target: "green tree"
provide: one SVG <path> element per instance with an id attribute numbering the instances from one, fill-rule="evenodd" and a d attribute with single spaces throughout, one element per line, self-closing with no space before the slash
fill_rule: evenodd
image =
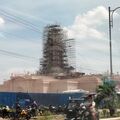
<path id="1" fill-rule="evenodd" d="M 105 80 L 107 79 L 103 80 L 103 84 L 98 86 L 96 90 L 97 94 L 96 101 L 97 106 L 99 106 L 101 103 L 105 105 L 103 106 L 109 109 L 111 114 L 110 115 L 112 116 L 114 114 L 117 102 L 117 98 L 116 89 L 115 90 L 116 85 L 114 81 L 112 80 Z"/>

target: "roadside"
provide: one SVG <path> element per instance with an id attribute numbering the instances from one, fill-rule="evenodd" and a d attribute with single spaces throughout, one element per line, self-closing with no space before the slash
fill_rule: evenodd
<path id="1" fill-rule="evenodd" d="M 105 118 L 99 120 L 120 120 L 120 117 L 117 117 L 113 118 Z"/>
<path id="2" fill-rule="evenodd" d="M 64 116 L 62 115 L 52 115 L 48 116 L 39 116 L 35 118 L 30 119 L 32 120 L 64 120 Z M 120 120 L 120 117 L 117 117 L 113 118 L 105 118 L 99 120 Z M 6 119 L 0 118 L 0 120 L 9 120 L 7 119 Z"/>
<path id="3" fill-rule="evenodd" d="M 64 120 L 65 118 L 65 116 L 61 115 L 52 115 L 48 116 L 39 116 L 35 119 L 38 120 Z M 120 117 L 116 117 L 114 118 L 102 118 L 99 120 L 120 120 Z M 31 120 L 33 120 L 32 118 Z"/>

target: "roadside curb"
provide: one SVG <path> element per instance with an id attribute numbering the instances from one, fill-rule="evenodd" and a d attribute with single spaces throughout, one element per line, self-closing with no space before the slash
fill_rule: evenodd
<path id="1" fill-rule="evenodd" d="M 117 118 L 105 118 L 99 120 L 120 120 L 120 117 L 115 117 Z"/>

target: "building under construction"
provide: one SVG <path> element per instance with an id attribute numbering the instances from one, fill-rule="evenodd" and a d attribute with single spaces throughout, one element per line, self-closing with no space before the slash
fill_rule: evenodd
<path id="1" fill-rule="evenodd" d="M 71 67 L 71 66 L 68 61 L 69 61 L 68 58 L 69 58 L 68 56 L 67 47 L 71 47 L 70 46 L 70 45 L 68 46 L 68 43 L 70 43 L 68 39 L 67 38 L 65 33 L 67 33 L 59 26 L 61 25 L 49 25 L 44 28 L 43 39 L 43 58 L 41 62 L 41 73 L 44 74 L 53 74 L 62 73 L 66 73 L 70 71 L 70 69 L 73 69 L 73 67 Z"/>
<path id="2" fill-rule="evenodd" d="M 74 39 L 67 39 L 65 32 L 60 26 L 61 25 L 50 25 L 45 27 L 43 37 L 43 58 L 41 62 L 40 69 L 36 74 L 15 75 L 11 75 L 10 79 L 6 81 L 4 81 L 4 83 L 0 85 L 0 103 L 4 105 L 14 106 L 12 105 L 17 102 L 25 103 L 26 100 L 35 100 L 38 104 L 39 105 L 60 105 L 67 104 L 67 102 L 69 98 L 69 96 L 76 97 L 81 96 L 79 95 L 89 91 L 91 92 L 95 92 L 97 86 L 102 84 L 102 76 L 98 75 L 84 75 L 84 73 L 74 72 L 73 71 L 74 67 L 73 66 L 73 62 L 75 65 L 75 58 Z M 62 74 L 59 73 L 64 73 Z M 77 94 L 75 93 L 78 92 Z"/>

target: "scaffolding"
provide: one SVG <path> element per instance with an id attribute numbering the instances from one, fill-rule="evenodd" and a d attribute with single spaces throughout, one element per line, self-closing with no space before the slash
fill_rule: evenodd
<path id="1" fill-rule="evenodd" d="M 69 39 L 65 40 L 66 47 L 67 59 L 68 57 L 69 70 L 72 69 L 74 69 L 74 73 L 76 70 L 75 71 L 76 68 L 76 53 L 75 55 L 76 51 L 75 45 L 76 47 L 75 43 L 75 39 L 71 38 L 73 39 Z"/>
<path id="2" fill-rule="evenodd" d="M 71 67 L 70 63 L 68 63 L 69 59 L 68 55 L 68 50 L 72 48 L 67 49 L 68 47 L 69 39 L 68 41 L 65 33 L 67 33 L 62 29 L 60 25 L 48 25 L 44 28 L 43 37 L 43 58 L 40 63 L 41 67 L 41 71 L 39 71 L 43 74 L 65 73 L 68 72 Z"/>

